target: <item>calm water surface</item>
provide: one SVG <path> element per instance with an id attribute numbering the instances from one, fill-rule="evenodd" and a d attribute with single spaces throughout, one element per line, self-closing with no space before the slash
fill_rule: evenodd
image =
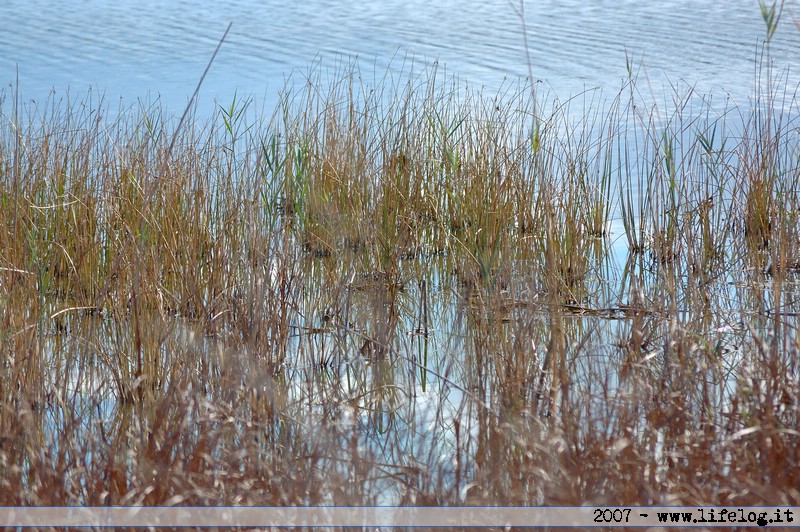
<path id="1" fill-rule="evenodd" d="M 0 6 L 4 34 L 0 44 L 0 85 L 14 85 L 17 66 L 23 99 L 42 99 L 52 90 L 82 95 L 91 87 L 105 94 L 107 101 L 122 98 L 127 102 L 158 97 L 174 111 L 184 107 L 228 22 L 234 26 L 202 88 L 199 110 L 230 101 L 234 94 L 251 97 L 270 108 L 288 76 L 307 70 L 318 61 L 331 65 L 358 56 L 362 70 L 401 69 L 404 58 L 413 57 L 417 63 L 438 59 L 448 73 L 487 89 L 498 87 L 506 80 L 528 76 L 520 22 L 507 0 L 389 0 L 378 2 L 347 0 L 310 0 L 303 2 L 236 0 L 228 3 L 142 0 L 135 2 L 88 0 L 77 4 L 61 0 L 6 0 Z M 714 93 L 742 105 L 752 90 L 757 44 L 765 33 L 757 1 L 698 2 L 687 0 L 543 0 L 527 3 L 527 21 L 534 75 L 548 91 L 562 99 L 588 88 L 600 87 L 612 95 L 627 75 L 626 55 L 642 66 L 639 77 L 647 81 L 641 87 L 658 99 L 669 93 L 669 85 L 693 86 L 702 94 Z M 790 80 L 799 79 L 793 69 L 800 66 L 800 34 L 787 14 L 772 44 L 772 55 L 781 72 L 788 68 Z"/>
<path id="2" fill-rule="evenodd" d="M 60 0 L 4 0 L 0 5 L 3 35 L 0 45 L 0 88 L 15 90 L 17 75 L 23 100 L 43 101 L 52 91 L 82 97 L 90 88 L 105 95 L 107 102 L 161 99 L 171 112 L 181 113 L 225 28 L 232 21 L 232 30 L 201 89 L 199 114 L 211 112 L 215 102 L 228 103 L 235 97 L 250 97 L 269 111 L 288 78 L 297 80 L 316 63 L 334 67 L 358 57 L 363 72 L 407 72 L 412 61 L 420 67 L 433 61 L 463 81 L 492 90 L 528 76 L 520 22 L 507 0 L 388 0 L 377 2 L 346 0 L 309 0 L 302 2 L 235 0 L 228 3 L 142 0 L 134 2 L 87 0 L 77 3 Z M 705 2 L 685 0 L 539 0 L 528 4 L 527 23 L 533 72 L 541 88 L 562 99 L 598 87 L 610 96 L 617 92 L 628 75 L 626 60 L 630 58 L 638 72 L 639 90 L 658 100 L 669 99 L 674 86 L 681 93 L 689 87 L 736 105 L 747 106 L 753 90 L 759 44 L 765 33 L 756 0 Z M 368 442 L 383 461 L 401 463 L 405 458 L 380 453 L 385 436 L 372 434 L 379 423 L 363 413 L 372 411 L 408 444 L 388 448 L 430 460 L 434 471 L 444 458 L 452 462 L 453 435 L 444 428 L 454 419 L 469 419 L 470 412 L 462 408 L 463 393 L 439 378 L 423 385 L 415 365 L 397 379 L 406 396 L 385 401 L 394 409 L 405 408 L 402 421 L 366 404 L 359 415 L 343 412 L 346 421 L 364 429 Z M 433 327 L 442 335 L 431 334 L 431 353 L 444 353 L 452 366 L 433 368 L 457 381 L 463 378 L 460 358 L 448 354 L 466 352 L 468 343 L 456 335 L 462 311 L 444 306 L 431 312 L 444 317 Z M 788 87 L 796 86 L 800 67 L 800 34 L 788 12 L 771 46 L 771 54 Z M 325 352 L 324 339 L 315 337 L 297 340 L 296 351 Z M 416 325 L 408 322 L 397 335 L 413 348 L 420 340 L 408 334 Z M 311 379 L 296 379 L 290 392 L 299 396 L 306 392 L 299 386 Z M 342 373 L 360 375 L 348 360 Z M 377 369 L 363 373 L 375 383 Z M 616 243 L 625 249 L 624 238 L 616 238 Z M 175 345 L 188 343 L 180 336 Z M 624 234 L 618 226 L 612 233 Z"/>

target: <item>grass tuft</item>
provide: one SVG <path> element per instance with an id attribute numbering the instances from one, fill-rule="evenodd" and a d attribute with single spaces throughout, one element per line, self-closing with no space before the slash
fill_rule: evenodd
<path id="1" fill-rule="evenodd" d="M 799 264 L 796 101 L 767 80 L 753 110 L 715 108 L 708 100 L 676 90 L 671 107 L 648 109 L 637 101 L 634 78 L 609 102 L 587 93 L 582 110 L 578 100 L 538 99 L 530 86 L 508 87 L 492 95 L 443 77 L 434 64 L 371 84 L 356 63 L 329 72 L 320 67 L 288 83 L 272 116 L 258 115 L 251 100 L 223 101 L 205 122 L 190 113 L 176 124 L 157 102 L 111 111 L 103 100 L 62 98 L 20 106 L 18 94 L 0 96 L 0 424 L 0 505 L 120 505 L 489 504 L 794 505 L 798 502 L 798 352 L 796 287 Z"/>

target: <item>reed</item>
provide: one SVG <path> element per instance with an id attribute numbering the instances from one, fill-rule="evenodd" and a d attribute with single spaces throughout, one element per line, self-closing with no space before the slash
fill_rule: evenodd
<path id="1" fill-rule="evenodd" d="M 0 96 L 0 426 L 0 503 L 5 505 L 120 504 L 641 504 L 798 505 L 798 339 L 794 325 L 798 238 L 797 137 L 794 95 L 772 78 L 762 79 L 755 109 L 715 109 L 708 100 L 675 91 L 672 108 L 647 108 L 637 103 L 634 78 L 611 101 L 544 98 L 519 85 L 488 95 L 444 76 L 433 66 L 401 65 L 405 76 L 371 83 L 354 62 L 328 71 L 321 66 L 287 86 L 273 115 L 261 116 L 248 99 L 221 103 L 206 121 L 191 112 L 178 124 L 155 102 L 114 110 L 93 95 L 20 105 L 17 93 Z"/>

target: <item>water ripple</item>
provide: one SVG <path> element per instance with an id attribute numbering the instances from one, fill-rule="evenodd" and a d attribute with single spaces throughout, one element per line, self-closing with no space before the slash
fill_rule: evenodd
<path id="1" fill-rule="evenodd" d="M 408 54 L 424 60 L 438 59 L 449 71 L 480 85 L 499 86 L 508 78 L 524 78 L 528 73 L 518 18 L 506 0 L 388 0 L 384 2 L 357 2 L 353 0 L 309 0 L 303 3 L 238 0 L 223 5 L 145 0 L 132 4 L 107 0 L 90 0 L 77 4 L 61 0 L 8 0 L 0 6 L 6 35 L 0 45 L 0 84 L 13 82 L 18 64 L 23 91 L 31 97 L 39 97 L 52 88 L 98 86 L 111 94 L 133 99 L 159 91 L 167 101 L 181 105 L 191 93 L 228 21 L 235 25 L 203 88 L 207 96 L 227 99 L 236 91 L 260 94 L 267 86 L 276 91 L 293 71 L 304 71 L 316 61 L 358 55 L 365 65 L 388 67 L 394 58 Z M 688 0 L 620 1 L 545 0 L 527 4 L 527 24 L 534 75 L 563 97 L 594 86 L 617 90 L 626 76 L 626 56 L 643 65 L 646 76 L 658 86 L 681 80 L 702 90 L 721 87 L 742 99 L 751 91 L 759 39 L 765 35 L 758 7 L 748 0 L 734 0 L 724 3 L 700 3 Z M 778 67 L 797 69 L 800 34 L 787 16 L 772 45 L 771 53 Z"/>

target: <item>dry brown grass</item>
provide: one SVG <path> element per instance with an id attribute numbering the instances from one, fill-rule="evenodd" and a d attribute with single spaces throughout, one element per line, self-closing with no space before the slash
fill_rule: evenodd
<path id="1" fill-rule="evenodd" d="M 105 104 L 56 101 L 20 108 L 3 99 L 0 160 L 0 505 L 161 505 L 455 504 L 800 505 L 800 388 L 797 364 L 798 176 L 796 126 L 787 112 L 736 114 L 738 110 L 687 117 L 679 106 L 666 122 L 640 113 L 623 97 L 577 121 L 559 102 L 531 104 L 526 89 L 489 96 L 437 80 L 434 69 L 385 86 L 367 87 L 355 67 L 329 82 L 310 76 L 303 90 L 287 92 L 273 118 L 256 117 L 246 102 L 235 102 L 207 122 L 185 123 L 171 151 L 172 123 L 157 105 L 123 110 L 110 119 Z M 764 96 L 764 108 L 794 107 Z"/>

